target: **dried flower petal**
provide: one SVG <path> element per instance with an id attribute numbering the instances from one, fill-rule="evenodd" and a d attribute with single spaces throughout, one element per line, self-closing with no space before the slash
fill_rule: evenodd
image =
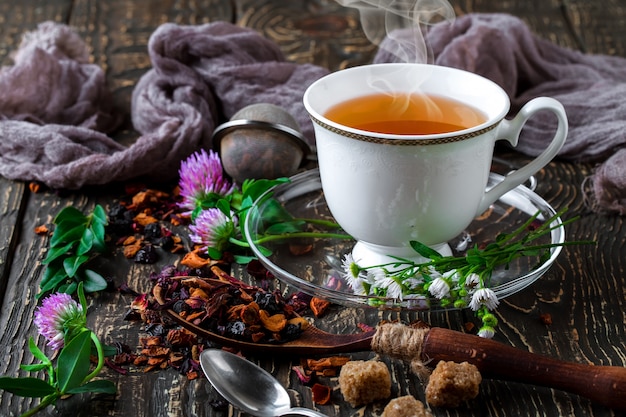
<path id="1" fill-rule="evenodd" d="M 311 378 L 311 376 L 306 374 L 304 369 L 300 366 L 293 366 L 292 369 L 296 374 L 298 378 L 302 384 L 306 384 L 310 382 Z"/>
<path id="2" fill-rule="evenodd" d="M 328 309 L 331 303 L 327 301 L 317 297 L 313 297 L 310 302 L 310 307 L 314 315 L 318 318 L 324 315 L 325 313 Z"/>
<path id="3" fill-rule="evenodd" d="M 322 405 L 327 404 L 330 400 L 331 389 L 328 386 L 317 383 L 315 383 L 312 388 L 312 398 L 315 403 Z"/>

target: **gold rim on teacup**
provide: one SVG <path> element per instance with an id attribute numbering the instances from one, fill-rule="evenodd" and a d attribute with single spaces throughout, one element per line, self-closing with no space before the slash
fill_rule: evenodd
<path id="1" fill-rule="evenodd" d="M 378 144 L 385 144 L 403 146 L 421 146 L 434 145 L 458 142 L 470 139 L 481 135 L 486 132 L 495 129 L 500 121 L 499 120 L 488 126 L 479 130 L 464 133 L 460 130 L 458 135 L 434 138 L 427 136 L 422 137 L 418 136 L 412 136 L 408 139 L 376 137 L 360 133 L 357 133 L 334 127 L 320 120 L 313 116 L 310 117 L 312 121 L 322 127 L 332 132 L 351 139 Z"/>

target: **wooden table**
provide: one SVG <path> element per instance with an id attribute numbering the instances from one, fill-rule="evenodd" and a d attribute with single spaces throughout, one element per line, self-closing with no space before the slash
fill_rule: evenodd
<path id="1" fill-rule="evenodd" d="M 74 26 L 91 48 L 94 63 L 105 69 L 118 109 L 129 109 L 130 95 L 139 77 L 151 67 L 146 48 L 150 34 L 162 23 L 196 24 L 224 20 L 251 27 L 277 42 L 291 61 L 317 63 L 333 70 L 371 61 L 376 49 L 362 36 L 357 13 L 330 0 L 234 0 L 173 1 L 91 0 L 6 0 L 0 3 L 0 63 L 11 64 L 9 53 L 18 47 L 21 34 L 48 19 Z M 593 171 L 593 165 L 554 162 L 539 173 L 537 192 L 555 207 L 569 206 L 571 214 L 581 214 L 581 219 L 567 228 L 568 239 L 594 239 L 598 246 L 565 248 L 554 266 L 539 282 L 502 302 L 497 314 L 500 322 L 495 339 L 516 348 L 572 361 L 602 365 L 626 366 L 626 244 L 625 217 L 594 214 L 585 206 L 580 184 Z M 108 208 L 121 194 L 119 187 L 87 188 L 78 192 L 30 191 L 28 184 L 0 178 L 0 295 L 0 375 L 24 375 L 18 365 L 32 361 L 27 345 L 28 337 L 37 335 L 32 320 L 48 240 L 33 233 L 36 226 L 49 223 L 62 207 L 72 205 L 86 212 L 99 203 Z M 530 1 L 458 0 L 452 2 L 457 14 L 477 12 L 505 12 L 521 17 L 538 34 L 558 44 L 586 52 L 626 56 L 626 1 L 612 0 L 600 2 L 588 0 L 542 0 Z M 215 416 L 240 415 L 233 408 L 214 409 L 210 403 L 219 397 L 204 378 L 189 381 L 172 369 L 145 373 L 137 369 L 124 376 L 106 368 L 102 375 L 118 384 L 117 397 L 73 398 L 59 403 L 58 411 L 48 408 L 47 416 Z M 561 391 L 515 383 L 484 380 L 479 397 L 466 406 L 451 410 L 434 409 L 434 415 L 519 416 L 611 416 L 624 414 Z M 90 298 L 89 324 L 105 343 L 121 342 L 137 347 L 142 325 L 122 319 L 132 298 L 117 292 L 105 292 Z M 151 288 L 146 276 L 173 259 L 162 259 L 157 265 L 141 265 L 118 257 L 114 262 L 102 262 L 102 271 L 118 285 L 124 282 L 140 292 Z M 252 357 L 288 387 L 295 402 L 311 408 L 311 388 L 301 385 L 289 370 L 298 359 Z M 462 331 L 465 323 L 476 319 L 466 310 L 418 315 L 384 313 L 379 317 L 406 320 L 421 318 L 435 325 Z M 393 373 L 393 395 L 413 394 L 423 400 L 423 389 L 404 364 L 386 359 Z M 0 409 L 1 416 L 16 416 L 37 402 L 2 393 Z M 362 415 L 363 411 L 344 404 L 337 388 L 331 405 L 317 407 L 330 416 Z M 330 312 L 328 327 L 340 331 L 348 320 L 360 312 L 347 310 L 340 315 Z M 128 141 L 136 136 L 129 124 L 115 136 Z M 366 408 L 363 415 L 379 415 L 384 404 Z M 549 326 L 539 318 L 546 313 L 553 318 Z M 524 161 L 524 155 L 508 154 L 515 161 Z M 337 387 L 336 378 L 325 382 Z"/>

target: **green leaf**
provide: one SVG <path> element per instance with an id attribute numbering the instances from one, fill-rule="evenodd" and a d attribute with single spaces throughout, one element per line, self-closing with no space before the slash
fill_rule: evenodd
<path id="1" fill-rule="evenodd" d="M 103 225 L 107 225 L 108 223 L 108 218 L 106 212 L 102 206 L 98 204 L 98 205 L 95 206 L 91 216 L 92 216 L 92 222 L 95 222 Z"/>
<path id="2" fill-rule="evenodd" d="M 61 393 L 65 393 L 69 390 L 79 387 L 90 372 L 91 331 L 86 330 L 81 332 L 68 342 L 60 352 L 57 363 L 57 368 L 58 386 Z"/>
<path id="3" fill-rule="evenodd" d="M 207 209 L 216 207 L 216 203 L 221 199 L 223 198 L 220 194 L 213 192 L 207 194 L 196 204 L 202 209 Z"/>
<path id="4" fill-rule="evenodd" d="M 421 243 L 417 241 L 410 241 L 411 247 L 420 255 L 426 258 L 431 259 L 439 259 L 443 256 L 433 249 L 428 246 Z"/>
<path id="5" fill-rule="evenodd" d="M 231 217 L 231 207 L 229 201 L 225 199 L 219 199 L 216 204 L 216 208 L 218 209 L 229 218 Z"/>
<path id="6" fill-rule="evenodd" d="M 222 258 L 222 252 L 215 248 L 209 247 L 208 250 L 208 255 L 211 259 L 218 260 Z"/>
<path id="7" fill-rule="evenodd" d="M 75 244 L 75 242 L 68 242 L 65 246 L 59 247 L 50 247 L 47 253 L 46 258 L 40 263 L 44 264 L 49 264 L 55 260 L 63 256 L 67 255 Z"/>
<path id="8" fill-rule="evenodd" d="M 255 260 L 258 258 L 254 256 L 240 255 L 238 255 L 234 254 L 233 257 L 234 260 L 237 264 L 244 265 L 248 264 L 250 261 Z"/>
<path id="9" fill-rule="evenodd" d="M 49 287 L 51 284 L 53 289 L 57 284 L 67 277 L 65 270 L 62 265 L 58 265 L 48 265 L 39 284 L 39 288 Z"/>
<path id="10" fill-rule="evenodd" d="M 288 222 L 293 220 L 293 217 L 278 200 L 274 199 L 269 199 L 263 206 L 262 218 L 264 223 L 267 224 L 283 223 Z"/>
<path id="11" fill-rule="evenodd" d="M 54 219 L 53 222 L 58 225 L 62 223 L 75 225 L 80 224 L 85 224 L 88 222 L 88 218 L 79 210 L 72 206 L 69 206 L 62 209 L 57 215 Z"/>
<path id="12" fill-rule="evenodd" d="M 68 281 L 58 287 L 58 292 L 60 292 L 72 295 L 76 290 L 78 285 L 76 281 Z"/>
<path id="13" fill-rule="evenodd" d="M 76 274 L 81 265 L 85 263 L 89 258 L 88 256 L 84 255 L 78 256 L 71 256 L 63 260 L 63 264 L 66 274 L 67 272 L 68 277 L 73 278 Z"/>
<path id="14" fill-rule="evenodd" d="M 265 231 L 265 235 L 279 235 L 283 234 L 294 233 L 302 231 L 306 227 L 306 222 L 299 220 L 292 221 L 279 223 L 274 224 L 268 227 Z"/>
<path id="15" fill-rule="evenodd" d="M 199 206 L 196 206 L 192 212 L 191 216 L 191 220 L 194 221 L 200 213 L 202 212 L 203 208 Z"/>
<path id="16" fill-rule="evenodd" d="M 50 360 L 39 348 L 32 337 L 30 337 L 29 340 L 29 349 L 30 351 L 36 359 L 40 360 L 44 365 L 48 365 L 52 363 L 51 362 Z"/>
<path id="17" fill-rule="evenodd" d="M 58 288 L 61 283 L 65 280 L 69 278 L 66 273 L 64 268 L 60 267 L 55 269 L 48 267 L 44 274 L 45 279 L 40 284 L 40 294 L 45 293 L 49 291 L 53 291 L 54 289 Z M 50 274 L 47 273 L 51 270 Z"/>
<path id="18" fill-rule="evenodd" d="M 106 252 L 105 234 L 106 234 L 104 225 L 100 223 L 95 223 L 90 226 L 90 228 L 93 234 L 94 241 L 93 242 L 95 250 L 101 253 Z"/>
<path id="19" fill-rule="evenodd" d="M 41 364 L 24 364 L 20 365 L 20 368 L 28 372 L 37 372 L 41 370 L 45 369 L 49 366 L 48 365 L 40 363 Z"/>
<path id="20" fill-rule="evenodd" d="M 70 394 L 87 393 L 87 392 L 94 393 L 115 394 L 117 391 L 116 385 L 112 382 L 107 380 L 95 380 L 87 383 L 78 387 L 68 390 L 66 393 Z"/>
<path id="21" fill-rule="evenodd" d="M 118 351 L 116 347 L 109 345 L 102 345 L 103 355 L 106 357 L 111 357 L 117 355 Z M 93 356 L 97 356 L 97 351 L 94 349 L 92 349 L 92 354 Z"/>
<path id="22" fill-rule="evenodd" d="M 80 305 L 85 313 L 87 311 L 88 307 L 84 291 L 84 282 L 83 284 L 82 282 L 78 284 L 77 289 L 77 293 Z"/>
<path id="23" fill-rule="evenodd" d="M 272 255 L 273 252 L 269 249 L 261 245 L 257 245 L 257 249 L 261 252 L 262 255 L 267 257 Z"/>
<path id="24" fill-rule="evenodd" d="M 92 248 L 94 244 L 94 234 L 91 228 L 86 228 L 83 233 L 80 239 L 77 251 L 77 255 L 83 255 L 89 252 Z"/>
<path id="25" fill-rule="evenodd" d="M 107 288 L 108 284 L 107 282 L 101 275 L 94 271 L 89 269 L 85 269 L 84 273 L 85 279 L 83 280 L 84 290 L 89 293 L 103 290 Z"/>
<path id="26" fill-rule="evenodd" d="M 85 384 L 67 391 L 68 394 L 89 393 L 116 394 L 117 390 L 116 386 L 113 382 L 106 380 L 94 380 L 96 381 L 91 381 Z"/>
<path id="27" fill-rule="evenodd" d="M 261 195 L 273 187 L 280 184 L 289 182 L 290 180 L 287 178 L 278 178 L 273 180 L 265 179 L 261 179 L 246 181 L 242 185 L 242 192 L 244 197 L 250 197 L 254 201 L 258 199 Z"/>
<path id="28" fill-rule="evenodd" d="M 56 229 L 51 238 L 49 243 L 50 247 L 56 247 L 60 245 L 65 245 L 69 243 L 76 244 L 82 236 L 84 231 L 86 227 L 86 224 L 80 224 L 76 225 L 73 224 L 69 226 L 64 225 L 59 225 Z"/>
<path id="29" fill-rule="evenodd" d="M 27 377 L 22 378 L 0 377 L 0 389 L 7 391 L 19 396 L 26 397 L 33 397 L 35 398 L 47 396 L 56 392 L 55 388 L 46 382 L 37 378 Z"/>

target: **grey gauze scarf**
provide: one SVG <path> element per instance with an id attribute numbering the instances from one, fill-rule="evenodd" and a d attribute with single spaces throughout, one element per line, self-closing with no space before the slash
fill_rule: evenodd
<path id="1" fill-rule="evenodd" d="M 131 113 L 134 127 L 141 135 L 130 147 L 124 147 L 107 136 L 117 125 L 102 71 L 87 61 L 87 49 L 82 40 L 66 26 L 47 22 L 26 37 L 15 55 L 15 66 L 4 68 L 0 75 L 4 95 L 0 100 L 0 174 L 10 179 L 37 180 L 55 188 L 79 188 L 88 184 L 101 184 L 145 175 L 174 180 L 181 160 L 200 148 L 210 148 L 210 137 L 215 126 L 246 105 L 258 102 L 269 102 L 289 109 L 310 142 L 314 141 L 311 123 L 302 104 L 302 96 L 308 84 L 329 72 L 324 68 L 287 62 L 276 45 L 253 31 L 222 22 L 196 26 L 163 25 L 154 32 L 148 45 L 153 67 L 138 83 L 133 93 Z M 564 104 L 571 122 L 570 134 L 560 156 L 575 161 L 604 162 L 589 181 L 593 188 L 592 204 L 595 209 L 626 214 L 626 104 L 619 100 L 626 91 L 626 59 L 596 55 L 586 55 L 560 47 L 534 36 L 520 20 L 508 15 L 471 14 L 434 27 L 426 34 L 437 64 L 461 68 L 478 73 L 499 83 L 511 97 L 514 110 L 533 97 L 540 95 L 554 96 Z M 551 135 L 552 120 L 538 117 L 526 127 L 517 149 L 531 156 L 540 152 Z M 375 62 L 389 62 L 394 60 L 381 49 Z"/>
<path id="2" fill-rule="evenodd" d="M 4 68 L 0 75 L 0 87 L 3 94 L 0 100 L 0 175 L 12 179 L 41 181 L 51 187 L 76 189 L 89 184 L 103 184 L 146 175 L 165 180 L 176 178 L 181 160 L 201 148 L 208 148 L 214 128 L 244 106 L 257 102 L 270 102 L 290 110 L 308 137 L 313 137 L 312 126 L 302 103 L 303 90 L 312 82 L 329 72 L 321 67 L 286 62 L 278 46 L 252 30 L 221 22 L 197 26 L 162 25 L 152 35 L 149 42 L 149 53 L 154 67 L 141 78 L 133 92 L 131 113 L 134 127 L 142 135 L 129 147 L 122 146 L 106 135 L 116 127 L 117 119 L 112 113 L 110 96 L 106 90 L 104 72 L 88 62 L 87 46 L 68 26 L 45 21 L 35 32 L 27 34 L 14 57 L 15 66 Z"/>

